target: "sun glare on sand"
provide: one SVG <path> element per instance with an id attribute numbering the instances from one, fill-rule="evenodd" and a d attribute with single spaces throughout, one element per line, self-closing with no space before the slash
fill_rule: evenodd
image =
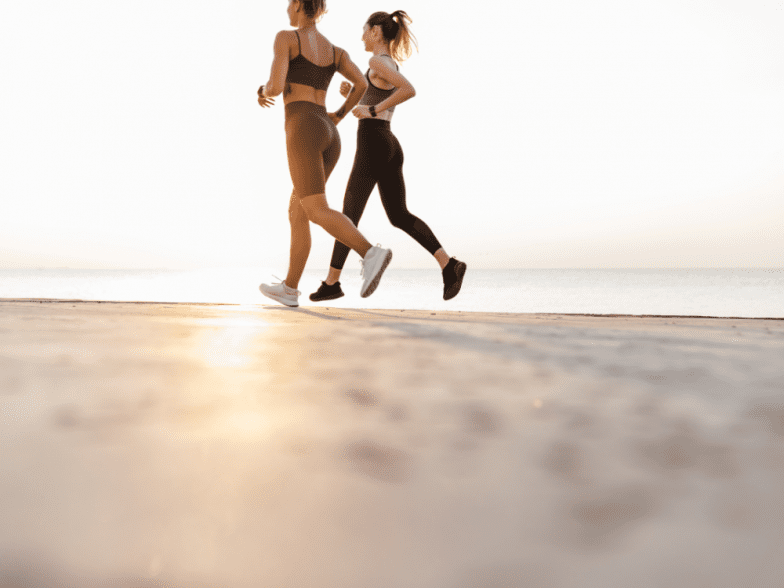
<path id="1" fill-rule="evenodd" d="M 198 335 L 192 339 L 190 349 L 186 351 L 189 358 L 197 364 L 190 375 L 193 385 L 190 389 L 191 398 L 187 401 L 197 407 L 192 411 L 194 422 L 201 423 L 202 433 L 209 437 L 215 436 L 228 439 L 264 436 L 282 423 L 273 423 L 268 409 L 257 392 L 265 387 L 263 381 L 269 372 L 268 368 L 270 339 L 269 334 L 270 324 L 255 317 L 241 316 L 225 316 L 220 318 L 197 318 Z"/>
<path id="2" fill-rule="evenodd" d="M 255 353 L 259 348 L 259 344 L 265 344 L 261 339 L 270 326 L 267 322 L 254 318 L 234 318 L 230 319 L 209 319 L 200 321 L 201 326 L 205 324 L 220 328 L 205 332 L 199 353 L 203 358 L 206 365 L 213 367 L 241 368 L 250 366 L 253 362 Z"/>

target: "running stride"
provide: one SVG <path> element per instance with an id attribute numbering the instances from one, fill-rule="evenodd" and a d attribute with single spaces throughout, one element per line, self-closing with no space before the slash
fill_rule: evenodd
<path id="1" fill-rule="evenodd" d="M 344 197 L 343 212 L 357 226 L 373 190 L 377 184 L 383 206 L 392 225 L 404 231 L 435 257 L 441 268 L 444 285 L 443 299 L 448 300 L 458 295 L 467 266 L 464 262 L 449 257 L 427 224 L 407 210 L 405 184 L 402 169 L 404 158 L 401 146 L 391 129 L 391 118 L 397 105 L 415 96 L 415 90 L 409 81 L 400 73 L 396 61 L 403 61 L 410 56 L 416 41 L 408 26 L 411 20 L 405 12 L 398 10 L 391 14 L 380 12 L 373 13 L 364 26 L 362 38 L 366 51 L 373 53 L 365 79 L 352 87 L 346 82 L 341 83 L 341 94 L 347 98 L 346 104 L 354 102 L 361 96 L 361 100 L 352 113 L 359 119 L 357 135 L 357 148 L 353 166 Z M 313 301 L 331 300 L 344 296 L 339 279 L 350 248 L 338 240 L 335 244 L 327 280 L 309 297 Z M 342 117 L 345 111 L 341 110 L 336 114 Z"/>
<path id="2" fill-rule="evenodd" d="M 291 244 L 289 269 L 285 281 L 271 285 L 261 284 L 258 289 L 266 296 L 290 307 L 298 307 L 298 286 L 310 252 L 311 242 L 309 222 L 318 224 L 345 246 L 358 252 L 363 259 L 363 283 L 359 294 L 365 298 L 374 292 L 384 271 L 392 258 L 391 250 L 373 246 L 361 235 L 352 221 L 327 205 L 325 185 L 339 158 L 341 146 L 336 124 L 357 104 L 367 85 L 360 71 L 345 51 L 332 45 L 316 28 L 316 24 L 326 11 L 326 0 L 289 0 L 287 11 L 291 26 L 297 27 L 296 31 L 280 31 L 275 38 L 273 63 L 269 82 L 258 89 L 258 103 L 265 108 L 274 104 L 273 97 L 283 93 L 285 109 L 285 129 L 289 168 L 294 187 L 289 206 L 289 216 L 291 227 Z M 349 97 L 337 113 L 327 113 L 325 106 L 326 91 L 336 70 L 350 81 L 359 89 Z"/>

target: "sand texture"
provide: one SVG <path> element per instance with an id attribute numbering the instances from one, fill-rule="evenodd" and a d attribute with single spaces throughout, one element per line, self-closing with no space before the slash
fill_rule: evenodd
<path id="1" fill-rule="evenodd" d="M 772 320 L 486 314 L 244 306 L 22 301 L 0 301 L 0 588 L 164 587 L 169 588 L 439 588 L 784 587 L 784 321 Z"/>

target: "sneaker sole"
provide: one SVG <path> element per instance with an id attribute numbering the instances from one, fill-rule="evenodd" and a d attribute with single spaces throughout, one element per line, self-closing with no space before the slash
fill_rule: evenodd
<path id="1" fill-rule="evenodd" d="M 373 279 L 368 285 L 364 292 L 361 292 L 360 295 L 363 298 L 369 297 L 376 289 L 385 270 L 391 261 L 392 257 L 392 252 L 393 251 L 389 250 L 382 263 L 381 267 Z"/>
<path id="2" fill-rule="evenodd" d="M 444 296 L 444 300 L 450 300 L 457 296 L 461 288 L 463 279 L 467 268 L 467 264 L 463 262 L 459 262 L 456 266 L 455 270 L 457 277 L 457 281 Z"/>
<path id="3" fill-rule="evenodd" d="M 289 300 L 280 298 L 274 295 L 265 292 L 259 287 L 260 292 L 266 297 L 282 304 L 289 307 L 299 307 L 298 301 L 293 303 Z"/>
<path id="4" fill-rule="evenodd" d="M 314 298 L 312 295 L 309 297 L 311 301 L 316 302 L 337 299 L 343 297 L 345 295 L 343 292 L 339 292 L 341 293 L 320 297 Z"/>

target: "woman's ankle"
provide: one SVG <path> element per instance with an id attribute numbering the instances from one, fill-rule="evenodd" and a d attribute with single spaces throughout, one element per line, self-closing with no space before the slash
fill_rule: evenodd
<path id="1" fill-rule="evenodd" d="M 338 282 L 339 282 L 342 270 L 343 269 L 337 269 L 330 266 L 327 278 L 326 277 L 325 283 L 329 286 L 331 286 Z"/>
<path id="2" fill-rule="evenodd" d="M 443 248 L 442 248 L 434 253 L 434 256 L 439 265 L 442 270 L 446 267 L 449 262 L 450 258 Z"/>

